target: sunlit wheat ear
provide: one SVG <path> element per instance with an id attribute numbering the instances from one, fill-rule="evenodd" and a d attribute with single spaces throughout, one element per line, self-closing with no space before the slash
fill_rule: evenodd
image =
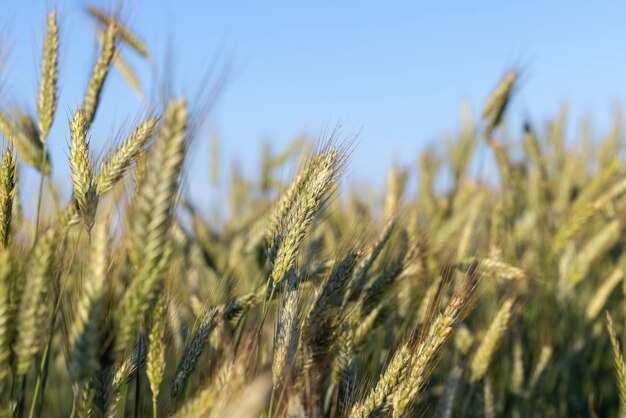
<path id="1" fill-rule="evenodd" d="M 398 388 L 401 382 L 405 379 L 410 367 L 411 361 L 411 350 L 408 344 L 404 344 L 396 350 L 391 360 L 383 373 L 380 377 L 374 388 L 370 391 L 365 399 L 355 404 L 349 414 L 350 418 L 356 418 L 373 417 L 377 416 L 388 408 L 388 400 Z"/>
<path id="2" fill-rule="evenodd" d="M 47 35 L 44 43 L 43 56 L 41 67 L 41 77 L 39 93 L 37 104 L 38 126 L 41 137 L 41 141 L 45 142 L 53 122 L 57 106 L 57 88 L 58 66 L 59 42 L 59 34 L 56 16 L 56 12 L 54 10 L 49 13 L 47 21 Z"/>
<path id="3" fill-rule="evenodd" d="M 17 376 L 24 376 L 28 371 L 32 361 L 41 348 L 43 341 L 49 330 L 47 326 L 51 307 L 47 297 L 51 280 L 53 263 L 58 238 L 55 230 L 49 230 L 43 237 L 38 240 L 30 259 L 29 267 L 27 271 L 24 286 L 25 290 L 22 297 L 18 314 L 16 319 L 17 325 L 17 334 L 14 349 L 17 358 L 16 367 Z"/>
<path id="4" fill-rule="evenodd" d="M 129 256 L 134 266 L 150 264 L 151 269 L 160 258 L 171 221 L 171 216 L 178 190 L 178 184 L 184 158 L 185 146 L 185 136 L 188 119 L 187 106 L 184 101 L 172 102 L 168 105 L 158 134 L 153 148 L 147 159 L 145 178 L 137 192 L 135 212 L 130 226 L 131 230 L 131 247 Z"/>
<path id="5" fill-rule="evenodd" d="M 13 204 L 16 194 L 16 189 L 17 167 L 13 157 L 11 148 L 7 148 L 3 156 L 0 168 L 0 250 L 8 247 L 11 231 L 11 225 L 13 208 Z"/>
<path id="6" fill-rule="evenodd" d="M 133 278 L 121 301 L 115 316 L 115 322 L 118 329 L 116 344 L 118 353 L 128 350 L 135 335 L 138 324 L 143 320 L 144 315 L 156 297 L 163 272 L 168 262 L 168 256 L 171 251 L 171 245 L 168 251 L 169 233 L 178 192 L 179 179 L 185 155 L 185 139 L 188 120 L 187 106 L 184 101 L 172 101 L 167 106 L 160 129 L 149 157 L 145 179 L 135 198 L 132 218 L 130 222 L 130 240 L 129 257 L 133 267 Z"/>
<path id="7" fill-rule="evenodd" d="M 171 384 L 172 396 L 175 399 L 179 399 L 182 395 L 186 386 L 187 380 L 195 368 L 199 358 L 207 344 L 209 338 L 221 319 L 223 314 L 223 307 L 217 306 L 208 309 L 200 320 L 199 324 L 186 348 L 178 365 Z"/>
<path id="8" fill-rule="evenodd" d="M 561 278 L 566 281 L 569 286 L 575 286 L 585 279 L 593 263 L 600 259 L 611 247 L 617 243 L 622 235 L 623 227 L 619 220 L 615 220 L 607 224 L 588 240 L 576 255 L 571 266 L 568 271 L 564 272 L 565 276 Z"/>
<path id="9" fill-rule="evenodd" d="M 617 385 L 619 389 L 619 395 L 622 409 L 626 408 L 626 365 L 624 362 L 623 356 L 618 338 L 616 333 L 611 315 L 606 310 L 606 315 L 607 329 L 610 337 L 613 353 L 614 367 L 617 379 Z"/>
<path id="10" fill-rule="evenodd" d="M 100 97 L 104 84 L 109 72 L 112 61 L 116 52 L 116 39 L 118 32 L 118 26 L 114 21 L 108 24 L 103 38 L 102 49 L 101 53 L 93 69 L 84 99 L 83 106 L 84 115 L 87 127 L 90 126 L 95 116 L 99 103 Z"/>
<path id="11" fill-rule="evenodd" d="M 143 92 L 139 78 L 136 72 L 126 60 L 119 53 L 114 55 L 113 61 L 113 65 L 116 70 L 123 79 L 124 79 L 137 95 L 139 99 L 143 99 Z M 98 30 L 96 34 L 99 42 L 103 45 L 104 39 L 104 34 L 102 31 Z"/>
<path id="12" fill-rule="evenodd" d="M 467 271 L 473 267 L 475 267 L 477 272 L 478 273 L 488 278 L 493 278 L 497 280 L 523 280 L 526 276 L 524 270 L 506 263 L 500 260 L 492 258 L 476 259 L 478 258 L 467 258 L 457 266 L 460 271 Z"/>
<path id="13" fill-rule="evenodd" d="M 624 276 L 623 270 L 618 268 L 614 270 L 612 274 L 604 281 L 594 294 L 587 305 L 585 312 L 586 319 L 589 321 L 595 320 L 604 307 L 609 297 L 613 291 L 619 284 L 623 282 Z"/>
<path id="14" fill-rule="evenodd" d="M 423 389 L 437 359 L 441 349 L 451 337 L 462 313 L 463 308 L 467 302 L 467 295 L 454 295 L 443 312 L 434 317 L 429 325 L 427 323 L 428 330 L 418 343 L 413 354 L 409 370 L 406 377 L 395 391 L 390 401 L 395 414 L 402 415 Z"/>
<path id="15" fill-rule="evenodd" d="M 165 333 L 167 317 L 167 299 L 165 295 L 161 295 L 155 303 L 152 313 L 151 326 L 149 336 L 149 344 L 147 358 L 146 372 L 150 385 L 153 401 L 153 408 L 157 408 L 157 401 L 160 390 L 160 386 L 163 379 L 166 364 L 165 349 Z"/>
<path id="16" fill-rule="evenodd" d="M 509 324 L 514 304 L 514 299 L 510 298 L 505 301 L 502 305 L 481 341 L 472 360 L 470 370 L 471 370 L 470 381 L 475 382 L 481 379 L 485 374 L 490 364 L 499 345 L 509 328 Z"/>
<path id="17" fill-rule="evenodd" d="M 74 321 L 70 329 L 70 335 L 71 357 L 69 367 L 70 372 L 75 380 L 82 380 L 94 374 L 99 368 L 100 331 L 101 315 L 108 263 L 107 249 L 108 235 L 108 222 L 104 221 L 98 223 L 91 238 L 91 246 L 89 256 L 89 265 L 84 277 Z"/>
<path id="18" fill-rule="evenodd" d="M 93 181 L 93 169 L 91 159 L 89 153 L 89 145 L 87 137 L 87 121 L 83 112 L 78 110 L 70 124 L 71 141 L 70 154 L 70 166 L 74 197 L 77 203 L 87 229 L 90 230 L 94 223 L 97 204 L 97 197 Z"/>
<path id="19" fill-rule="evenodd" d="M 42 164 L 44 174 L 50 174 L 50 165 L 49 158 L 44 158 L 43 144 L 39 139 L 25 133 L 21 126 L 12 119 L 7 113 L 0 111 L 0 131 L 4 136 L 15 148 L 20 159 L 27 164 L 38 170 L 42 170 Z M 45 165 L 43 165 L 44 159 L 46 161 Z"/>
<path id="20" fill-rule="evenodd" d="M 97 195 L 101 196 L 110 190 L 120 181 L 139 154 L 143 149 L 152 136 L 157 123 L 157 118 L 151 118 L 137 127 L 112 155 L 102 162 L 95 178 L 96 190 Z"/>
<path id="21" fill-rule="evenodd" d="M 302 193 L 314 174 L 317 168 L 323 159 L 324 154 L 320 153 L 310 160 L 306 166 L 299 172 L 296 178 L 276 205 L 270 215 L 267 228 L 268 250 L 268 257 L 271 263 L 274 263 L 277 251 L 283 239 L 284 230 L 288 215 L 297 203 L 299 197 Z"/>
<path id="22" fill-rule="evenodd" d="M 507 107 L 511 99 L 512 94 L 514 90 L 518 75 L 515 71 L 509 71 L 505 76 L 501 83 L 499 84 L 485 103 L 480 117 L 487 121 L 487 138 L 490 138 L 492 133 L 500 123 Z"/>
<path id="23" fill-rule="evenodd" d="M 296 353 L 299 333 L 300 321 L 298 310 L 299 299 L 298 292 L 298 278 L 293 268 L 288 274 L 286 288 L 276 327 L 273 358 L 272 365 L 272 379 L 274 388 L 277 388 L 286 374 L 286 370 L 290 370 L 290 365 Z"/>
<path id="24" fill-rule="evenodd" d="M 315 216 L 327 199 L 330 189 L 335 183 L 339 174 L 340 166 L 344 157 L 339 151 L 331 149 L 325 152 L 323 158 L 315 168 L 310 180 L 298 197 L 294 206 L 288 214 L 281 233 L 284 237 L 278 249 L 271 275 L 271 281 L 275 285 L 282 281 L 286 274 L 294 265 L 302 243 Z"/>
<path id="25" fill-rule="evenodd" d="M 104 25 L 108 26 L 114 23 L 118 26 L 118 35 L 123 42 L 130 47 L 141 56 L 148 59 L 148 52 L 146 46 L 139 38 L 139 37 L 132 32 L 127 28 L 121 25 L 115 18 L 110 16 L 103 11 L 94 6 L 89 5 L 87 9 L 90 14 L 98 21 Z"/>

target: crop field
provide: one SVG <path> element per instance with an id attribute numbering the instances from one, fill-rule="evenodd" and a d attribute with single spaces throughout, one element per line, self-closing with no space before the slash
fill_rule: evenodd
<path id="1" fill-rule="evenodd" d="M 124 55 L 150 56 L 140 36 L 116 16 L 90 6 L 89 13 L 97 24 L 98 50 L 82 103 L 58 103 L 59 85 L 72 83 L 59 67 L 59 17 L 53 9 L 46 18 L 37 97 L 25 98 L 37 112 L 32 115 L 7 105 L 0 110 L 1 156 L 0 173 L 0 415 L 11 417 L 482 417 L 618 417 L 626 413 L 626 365 L 622 354 L 626 336 L 626 166 L 620 157 L 625 146 L 620 114 L 616 114 L 614 128 L 600 137 L 573 142 L 566 139 L 567 108 L 544 126 L 507 126 L 507 108 L 520 87 L 520 71 L 507 70 L 485 103 L 479 118 L 465 117 L 459 135 L 424 151 L 415 167 L 389 167 L 386 187 L 374 194 L 341 184 L 358 141 L 337 129 L 275 153 L 270 147 L 259 158 L 260 173 L 251 178 L 233 175 L 219 225 L 189 202 L 182 190 L 189 149 L 208 107 L 171 92 L 126 131 L 124 140 L 107 143 L 107 154 L 97 157 L 90 146 L 92 124 L 107 96 L 103 88 L 111 72 L 118 72 L 133 88 L 140 89 L 134 70 L 124 61 Z M 65 124 L 71 184 L 59 185 L 51 181 L 50 128 Z M 39 181 L 28 191 L 20 180 L 21 167 L 37 169 Z M 496 175 L 488 182 L 480 172 L 484 159 L 491 159 Z M 61 199 L 60 187 L 71 188 L 71 200 Z M 25 205 L 35 207 L 35 216 L 26 216 Z M 69 122 L 62 111 L 71 108 Z"/>

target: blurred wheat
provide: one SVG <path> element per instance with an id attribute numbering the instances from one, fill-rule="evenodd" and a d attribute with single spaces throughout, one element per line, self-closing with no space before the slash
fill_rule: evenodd
<path id="1" fill-rule="evenodd" d="M 42 184 L 53 168 L 47 150 L 49 131 L 57 119 L 59 71 L 59 26 L 55 10 L 47 17 L 35 118 L 16 109 L 0 109 L 0 130 L 5 142 L 0 170 L 0 411 L 7 416 L 136 417 L 286 417 L 621 416 L 626 410 L 626 371 L 622 351 L 625 339 L 626 184 L 620 112 L 612 132 L 589 147 L 566 145 L 566 109 L 542 131 L 528 122 L 513 136 L 500 129 L 518 87 L 519 72 L 509 70 L 486 103 L 478 121 L 465 106 L 459 137 L 423 151 L 416 167 L 390 167 L 386 189 L 372 195 L 358 189 L 345 191 L 341 183 L 353 143 L 336 132 L 307 142 L 300 140 L 280 154 L 265 146 L 257 180 L 233 172 L 230 188 L 230 216 L 220 218 L 194 207 L 182 188 L 187 152 L 204 112 L 185 97 L 167 97 L 126 133 L 126 139 L 98 162 L 90 146 L 91 126 L 106 95 L 103 88 L 112 67 L 122 72 L 132 88 L 143 94 L 137 75 L 120 56 L 126 47 L 144 61 L 149 55 L 145 43 L 118 16 L 90 6 L 88 10 L 97 23 L 98 53 L 82 103 L 61 105 L 75 110 L 66 126 L 72 197 L 53 212 L 42 190 L 19 189 L 18 168 L 25 163 L 40 171 Z M 490 152 L 494 182 L 471 173 L 483 146 Z M 42 216 L 33 221 L 22 214 L 22 208 L 39 200 Z M 219 187 L 219 157 L 211 154 L 213 190 Z M 293 182 L 282 183 L 281 169 L 298 166 Z M 211 149 L 217 154 L 217 137 L 213 136 Z M 221 219 L 218 226 L 204 219 Z"/>

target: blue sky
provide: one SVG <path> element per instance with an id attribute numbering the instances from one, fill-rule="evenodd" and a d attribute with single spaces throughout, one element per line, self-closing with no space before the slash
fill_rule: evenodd
<path id="1" fill-rule="evenodd" d="M 312 135 L 340 121 L 346 134 L 361 132 L 349 169 L 348 183 L 382 185 L 391 163 L 415 166 L 419 150 L 459 128 L 459 104 L 465 98 L 477 115 L 484 100 L 506 69 L 513 67 L 523 69 L 523 85 L 511 109 L 511 129 L 518 129 L 521 117 L 528 116 L 537 124 L 556 114 L 561 102 L 568 100 L 574 124 L 588 116 L 595 122 L 597 134 L 608 130 L 614 106 L 626 100 L 626 2 L 539 1 L 511 2 L 482 1 L 466 2 L 437 1 L 350 2 L 126 0 L 124 9 L 129 25 L 146 40 L 157 68 L 166 56 L 164 43 L 171 42 L 177 92 L 190 92 L 197 88 L 206 69 L 218 50 L 229 63 L 230 79 L 194 149 L 193 165 L 188 174 L 188 187 L 201 205 L 209 204 L 209 131 L 217 131 L 221 140 L 222 169 L 227 172 L 231 162 L 237 160 L 248 175 L 255 173 L 263 141 L 271 141 L 275 150 L 283 149 L 293 138 L 307 132 Z M 0 21 L 3 37 L 9 41 L 10 55 L 4 79 L 4 104 L 13 103 L 34 111 L 41 46 L 46 12 L 53 3 L 60 10 L 62 33 L 60 114 L 50 137 L 55 180 L 67 183 L 69 172 L 64 161 L 68 152 L 66 119 L 80 103 L 95 56 L 94 25 L 85 12 L 86 2 L 77 0 L 19 1 L 2 0 L 3 12 Z M 104 103 L 93 131 L 94 149 L 101 155 L 111 135 L 135 120 L 143 105 L 115 74 L 104 91 Z M 129 57 L 149 88 L 151 66 Z M 107 9 L 118 1 L 106 0 L 93 2 Z"/>

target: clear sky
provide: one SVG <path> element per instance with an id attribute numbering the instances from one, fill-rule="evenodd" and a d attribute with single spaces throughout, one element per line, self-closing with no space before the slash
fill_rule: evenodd
<path id="1" fill-rule="evenodd" d="M 230 61 L 230 79 L 194 152 L 194 164 L 188 175 L 188 186 L 200 204 L 207 204 L 209 167 L 208 131 L 219 132 L 224 171 L 236 159 L 248 174 L 255 173 L 263 140 L 271 141 L 276 150 L 282 149 L 295 137 L 304 133 L 314 134 L 341 121 L 344 133 L 360 132 L 358 146 L 352 157 L 348 182 L 383 184 L 388 167 L 394 163 L 414 165 L 420 149 L 459 129 L 459 103 L 466 98 L 476 113 L 505 70 L 511 67 L 523 69 L 523 85 L 511 109 L 516 118 L 511 129 L 519 129 L 519 117 L 528 116 L 537 124 L 557 113 L 560 103 L 568 99 L 574 121 L 590 116 L 602 132 L 609 127 L 613 106 L 626 100 L 626 2 L 540 1 L 509 2 L 493 1 L 358 1 L 292 1 L 126 0 L 124 10 L 130 27 L 144 38 L 160 67 L 169 41 L 177 89 L 182 92 L 194 91 L 217 50 L 222 52 L 221 64 Z M 94 25 L 85 12 L 85 0 L 21 1 L 2 0 L 0 27 L 11 48 L 4 84 L 4 104 L 16 103 L 34 111 L 45 14 L 53 3 L 60 11 L 62 31 L 60 116 L 50 137 L 55 178 L 60 181 L 70 179 L 65 160 L 68 150 L 67 126 L 63 121 L 79 106 L 95 56 Z M 94 148 L 101 153 L 108 137 L 135 119 L 142 104 L 115 74 L 104 93 L 104 106 L 97 117 L 93 135 Z M 150 66 L 131 59 L 149 88 Z M 93 2 L 109 10 L 115 0 Z"/>

